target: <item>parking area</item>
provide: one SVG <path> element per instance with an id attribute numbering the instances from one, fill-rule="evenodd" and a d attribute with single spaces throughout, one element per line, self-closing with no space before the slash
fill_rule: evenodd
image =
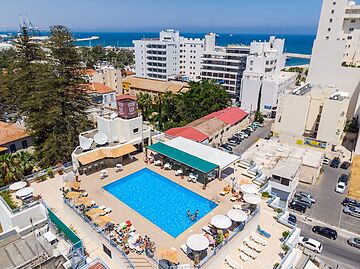
<path id="1" fill-rule="evenodd" d="M 317 202 L 313 205 L 311 209 L 308 209 L 304 215 L 313 219 L 321 221 L 330 225 L 344 229 L 356 233 L 360 233 L 360 219 L 343 213 L 343 207 L 341 204 L 347 193 L 347 188 L 344 194 L 335 193 L 335 188 L 338 179 L 341 174 L 348 174 L 349 171 L 338 168 L 332 168 L 327 165 L 323 165 L 323 172 L 315 185 L 300 184 L 297 190 L 309 192 L 316 198 Z"/>
<path id="2" fill-rule="evenodd" d="M 272 120 L 265 120 L 263 124 L 265 125 L 262 127 L 257 128 L 254 132 L 252 132 L 250 136 L 241 141 L 241 143 L 233 148 L 233 153 L 239 155 L 246 151 L 249 147 L 253 145 L 257 140 L 261 138 L 265 138 L 267 136 L 271 129 Z"/>

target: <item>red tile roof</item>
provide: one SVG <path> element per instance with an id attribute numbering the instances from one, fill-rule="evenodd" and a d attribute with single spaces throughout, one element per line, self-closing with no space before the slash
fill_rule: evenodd
<path id="1" fill-rule="evenodd" d="M 188 127 L 184 126 L 186 127 L 172 128 L 168 130 L 164 132 L 166 133 L 165 134 L 173 137 L 177 137 L 180 136 L 197 142 L 201 142 L 209 138 L 208 137 L 208 136 L 192 127 Z"/>
<path id="2" fill-rule="evenodd" d="M 116 98 L 116 100 L 121 100 L 126 99 L 137 100 L 137 97 L 125 94 L 121 94 L 123 95 L 118 95 Z"/>
<path id="3" fill-rule="evenodd" d="M 228 124 L 232 125 L 242 120 L 247 117 L 248 113 L 247 113 L 243 110 L 237 107 L 229 107 L 222 110 L 214 112 L 203 117 L 205 119 L 217 118 Z"/>
<path id="4" fill-rule="evenodd" d="M 89 94 L 94 93 L 105 94 L 107 93 L 114 92 L 116 91 L 107 86 L 97 82 L 93 82 L 95 83 L 86 84 L 86 92 Z"/>
<path id="5" fill-rule="evenodd" d="M 17 124 L 11 123 L 0 122 L 0 145 L 2 145 L 21 139 L 29 137 L 29 135 L 27 132 L 26 128 Z"/>

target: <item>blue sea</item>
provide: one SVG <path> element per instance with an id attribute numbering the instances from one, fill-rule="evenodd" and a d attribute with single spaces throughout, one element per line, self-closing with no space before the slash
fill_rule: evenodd
<path id="1" fill-rule="evenodd" d="M 94 46 L 99 45 L 104 46 L 129 47 L 133 47 L 132 41 L 144 38 L 154 38 L 159 36 L 159 32 L 73 32 L 74 38 L 84 38 L 94 36 L 99 36 L 100 38 L 96 40 L 76 42 L 77 45 L 84 46 Z M 311 54 L 314 38 L 315 40 L 315 35 L 295 35 L 273 34 L 279 38 L 285 38 L 285 51 L 288 52 L 306 54 Z M 217 39 L 217 45 L 224 46 L 230 44 L 240 44 L 249 45 L 254 40 L 268 40 L 271 35 L 263 34 L 226 34 L 218 33 L 219 37 Z M 308 64 L 310 60 L 304 59 L 290 59 L 286 62 L 288 66 L 295 65 Z M 180 34 L 186 37 L 199 38 L 204 38 L 205 33 L 182 33 Z"/>

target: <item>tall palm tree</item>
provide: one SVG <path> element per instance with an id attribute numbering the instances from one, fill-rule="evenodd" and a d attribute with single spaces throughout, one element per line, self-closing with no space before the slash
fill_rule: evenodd
<path id="1" fill-rule="evenodd" d="M 153 101 L 151 95 L 147 93 L 139 93 L 137 97 L 138 97 L 138 102 L 140 106 L 144 119 L 147 119 L 149 115 L 148 114 L 150 108 L 153 104 Z"/>

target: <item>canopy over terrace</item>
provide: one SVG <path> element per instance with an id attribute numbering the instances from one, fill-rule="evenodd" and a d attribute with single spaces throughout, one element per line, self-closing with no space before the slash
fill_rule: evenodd
<path id="1" fill-rule="evenodd" d="M 224 170 L 231 165 L 240 159 L 240 157 L 236 155 L 225 152 L 216 148 L 211 147 L 204 144 L 200 143 L 181 137 L 177 137 L 164 143 L 169 146 L 197 157 L 206 161 L 214 164 L 218 166 L 220 170 L 220 172 Z"/>

